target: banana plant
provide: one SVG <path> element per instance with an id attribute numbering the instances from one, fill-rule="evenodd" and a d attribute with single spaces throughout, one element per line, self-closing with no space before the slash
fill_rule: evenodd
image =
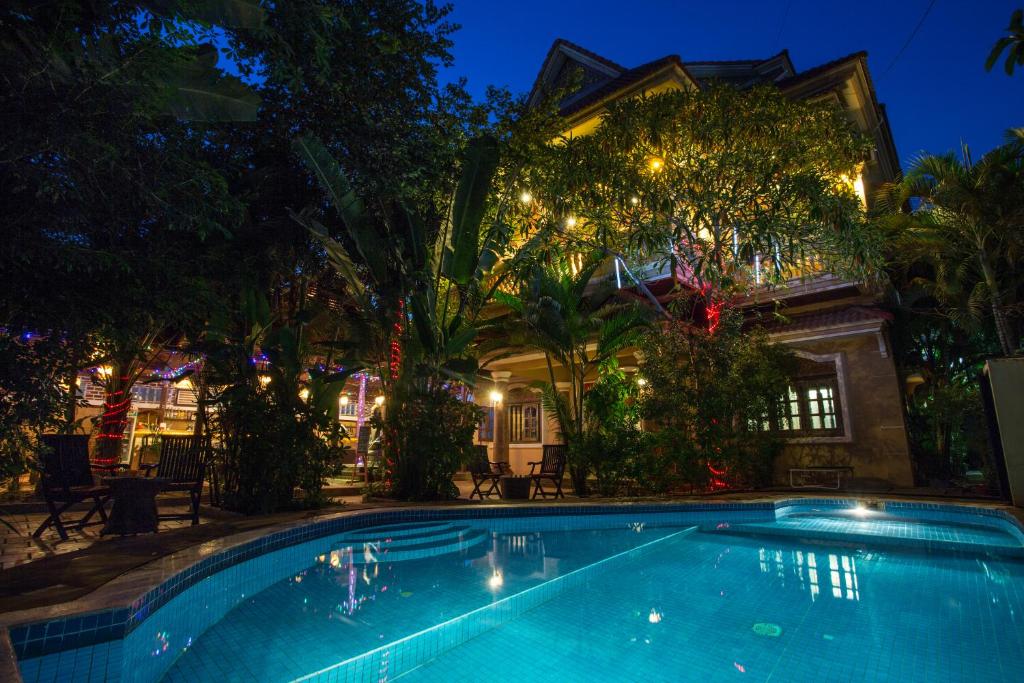
<path id="1" fill-rule="evenodd" d="M 453 197 L 448 218 L 434 225 L 399 199 L 371 211 L 353 189 L 342 170 L 322 143 L 312 135 L 295 139 L 292 148 L 308 169 L 313 173 L 340 217 L 343 230 L 338 240 L 307 210 L 292 214 L 294 219 L 307 228 L 323 245 L 329 261 L 346 284 L 349 294 L 358 303 L 359 314 L 376 322 L 376 348 L 385 350 L 392 341 L 402 342 L 403 366 L 413 369 L 415 378 L 429 382 L 456 380 L 472 386 L 479 368 L 471 348 L 477 333 L 477 317 L 511 269 L 497 267 L 511 237 L 511 231 L 498 219 L 486 225 L 487 201 L 499 157 L 497 142 L 488 136 L 471 140 L 465 152 L 462 174 Z M 386 382 L 388 373 L 380 373 Z"/>

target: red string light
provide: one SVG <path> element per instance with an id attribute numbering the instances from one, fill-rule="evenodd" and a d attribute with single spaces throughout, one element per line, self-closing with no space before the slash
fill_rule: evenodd
<path id="1" fill-rule="evenodd" d="M 390 343 L 390 358 L 389 367 L 392 380 L 397 380 L 399 375 L 401 364 L 401 350 L 400 339 L 403 329 L 402 323 L 404 316 L 404 302 L 400 299 L 398 303 L 398 318 L 393 326 L 393 337 Z"/>

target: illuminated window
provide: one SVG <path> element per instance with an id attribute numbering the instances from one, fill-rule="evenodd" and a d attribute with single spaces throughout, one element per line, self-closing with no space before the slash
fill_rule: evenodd
<path id="1" fill-rule="evenodd" d="M 801 378 L 788 387 L 785 394 L 780 397 L 775 407 L 775 415 L 761 420 L 762 431 L 775 431 L 787 437 L 814 436 L 834 436 L 843 434 L 843 428 L 838 385 L 836 375 L 820 377 Z"/>
<path id="2" fill-rule="evenodd" d="M 807 408 L 808 429 L 814 431 L 835 431 L 838 427 L 839 421 L 836 409 L 836 396 L 837 392 L 833 381 L 826 381 L 804 386 L 805 397 Z"/>
<path id="3" fill-rule="evenodd" d="M 526 403 L 516 403 L 508 405 L 508 426 L 510 443 L 525 443 L 540 442 L 540 402 L 528 402 Z"/>

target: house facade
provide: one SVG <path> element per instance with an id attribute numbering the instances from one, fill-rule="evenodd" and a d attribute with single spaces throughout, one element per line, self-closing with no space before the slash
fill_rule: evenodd
<path id="1" fill-rule="evenodd" d="M 862 282 L 847 281 L 824 272 L 809 272 L 778 287 L 757 289 L 737 304 L 752 315 L 762 311 L 779 311 L 784 317 L 767 325 L 770 338 L 791 348 L 799 360 L 799 373 L 784 399 L 785 418 L 767 428 L 778 431 L 787 445 L 775 464 L 775 483 L 785 484 L 802 469 L 821 467 L 849 467 L 854 478 L 882 480 L 896 487 L 911 486 L 913 482 L 898 375 L 894 365 L 889 329 L 891 317 L 881 306 L 881 292 Z M 770 83 L 791 98 L 831 101 L 875 144 L 854 185 L 868 209 L 874 189 L 898 176 L 899 164 L 884 107 L 877 101 L 863 51 L 799 72 L 786 51 L 764 59 L 687 63 L 674 54 L 630 69 L 567 41 L 557 40 L 544 60 L 531 96 L 531 103 L 538 103 L 544 92 L 572 81 L 582 85 L 560 103 L 567 136 L 585 135 L 597 129 L 603 109 L 614 100 L 678 89 L 699 88 L 713 79 L 741 87 Z M 540 460 L 543 445 L 561 442 L 557 423 L 544 410 L 533 382 L 549 379 L 543 354 L 526 353 L 488 362 L 494 382 L 490 390 L 479 391 L 478 401 L 489 414 L 478 434 L 479 442 L 489 444 L 492 459 L 507 461 L 515 473 L 529 473 L 529 462 Z M 653 270 L 642 275 L 651 292 L 670 294 L 673 275 Z M 642 350 L 633 349 L 620 353 L 619 364 L 628 372 L 635 372 L 642 359 Z"/>

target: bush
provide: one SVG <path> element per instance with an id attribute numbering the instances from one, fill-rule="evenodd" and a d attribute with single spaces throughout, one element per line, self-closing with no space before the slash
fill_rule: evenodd
<path id="1" fill-rule="evenodd" d="M 70 426 L 65 414 L 72 400 L 70 384 L 76 369 L 65 344 L 58 339 L 33 335 L 0 334 L 0 485 L 17 478 L 26 471 L 27 465 L 34 453 L 36 436 L 46 431 L 60 431 Z"/>
<path id="2" fill-rule="evenodd" d="M 646 475 L 650 488 L 664 490 L 682 482 L 698 489 L 737 487 L 760 487 L 771 483 L 772 462 L 781 449 L 781 441 L 759 427 L 781 407 L 777 399 L 782 396 L 795 369 L 795 358 L 785 348 L 770 343 L 763 332 L 742 330 L 743 319 L 739 311 L 721 310 L 719 324 L 712 330 L 677 319 L 644 339 L 645 358 L 640 370 L 647 381 L 641 404 L 642 415 L 655 429 L 655 446 Z"/>
<path id="3" fill-rule="evenodd" d="M 444 386 L 428 389 L 410 387 L 399 384 L 389 397 L 384 418 L 382 422 L 387 475 L 390 481 L 385 481 L 385 488 L 391 496 L 404 500 L 443 500 L 457 498 L 459 493 L 452 477 L 462 464 L 469 462 L 473 455 L 473 436 L 483 415 L 482 410 L 473 403 L 461 400 Z"/>
<path id="4" fill-rule="evenodd" d="M 220 446 L 217 450 L 217 462 L 222 478 L 223 507 L 247 514 L 265 514 L 297 507 L 315 507 L 326 503 L 322 490 L 326 478 L 340 474 L 342 465 L 344 429 L 337 421 L 325 425 L 318 412 L 302 403 L 277 402 L 270 392 L 237 385 L 222 400 L 213 420 L 214 429 L 220 435 Z M 301 492 L 301 499 L 295 499 L 296 488 Z"/>

